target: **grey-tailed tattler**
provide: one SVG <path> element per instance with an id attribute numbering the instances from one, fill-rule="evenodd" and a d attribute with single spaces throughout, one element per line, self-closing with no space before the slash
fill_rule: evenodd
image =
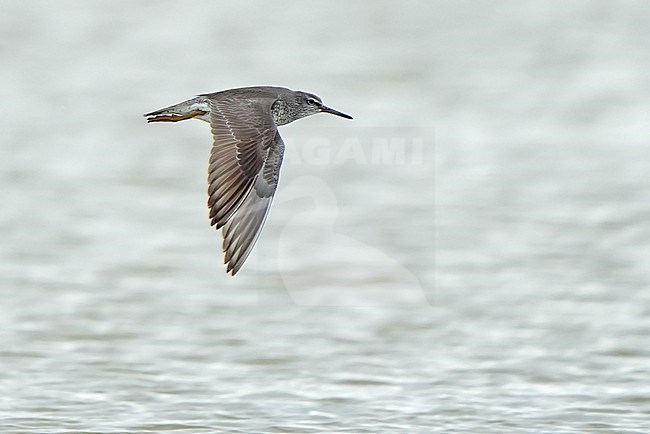
<path id="1" fill-rule="evenodd" d="M 222 230 L 224 258 L 228 273 L 236 275 L 249 255 L 261 231 L 276 190 L 285 147 L 277 127 L 317 113 L 328 113 L 349 119 L 353 117 L 323 105 L 320 97 L 310 93 L 279 87 L 258 86 L 232 89 L 201 95 L 191 99 L 144 115 L 148 122 L 175 122 L 194 118 L 210 123 L 213 140 L 208 171 L 208 205 L 210 212 L 211 225 Z"/>

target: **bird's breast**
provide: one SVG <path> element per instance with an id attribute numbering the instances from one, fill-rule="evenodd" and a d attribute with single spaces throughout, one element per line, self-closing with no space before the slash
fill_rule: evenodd
<path id="1" fill-rule="evenodd" d="M 294 119 L 290 110 L 288 106 L 285 102 L 281 100 L 277 100 L 271 107 L 271 112 L 274 123 L 278 126 L 284 125 L 289 123 L 293 121 Z"/>

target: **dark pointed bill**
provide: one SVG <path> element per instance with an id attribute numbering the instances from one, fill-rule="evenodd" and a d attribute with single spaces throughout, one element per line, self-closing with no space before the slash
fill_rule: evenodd
<path id="1" fill-rule="evenodd" d="M 322 107 L 321 105 L 321 112 L 328 113 L 338 116 L 348 119 L 353 119 L 353 117 L 349 115 L 333 109 L 323 105 Z"/>

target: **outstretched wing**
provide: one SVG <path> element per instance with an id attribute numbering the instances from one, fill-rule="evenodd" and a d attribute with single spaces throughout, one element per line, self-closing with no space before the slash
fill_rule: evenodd
<path id="1" fill-rule="evenodd" d="M 224 261 L 227 265 L 227 272 L 237 273 L 249 255 L 260 234 L 272 202 L 277 186 L 284 150 L 284 145 L 278 132 L 276 134 L 273 145 L 268 148 L 265 161 L 256 177 L 252 187 L 240 205 L 223 227 L 223 250 L 225 254 Z"/>
<path id="2" fill-rule="evenodd" d="M 229 98 L 221 95 L 217 98 L 210 99 L 210 122 L 214 140 L 212 148 L 208 173 L 209 186 L 208 191 L 211 224 L 223 229 L 225 260 L 228 272 L 236 273 L 246 259 L 259 235 L 275 192 L 284 146 L 271 116 L 271 106 L 274 100 L 270 98 L 245 99 L 241 98 Z"/>

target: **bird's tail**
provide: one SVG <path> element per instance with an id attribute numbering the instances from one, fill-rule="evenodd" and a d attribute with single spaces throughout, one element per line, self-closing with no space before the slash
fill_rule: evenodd
<path id="1" fill-rule="evenodd" d="M 207 101 L 201 97 L 196 97 L 196 98 L 186 101 L 161 109 L 148 113 L 144 115 L 149 123 L 154 122 L 176 122 L 187 119 L 198 117 L 203 120 L 207 120 L 205 116 L 209 113 L 210 110 Z"/>

